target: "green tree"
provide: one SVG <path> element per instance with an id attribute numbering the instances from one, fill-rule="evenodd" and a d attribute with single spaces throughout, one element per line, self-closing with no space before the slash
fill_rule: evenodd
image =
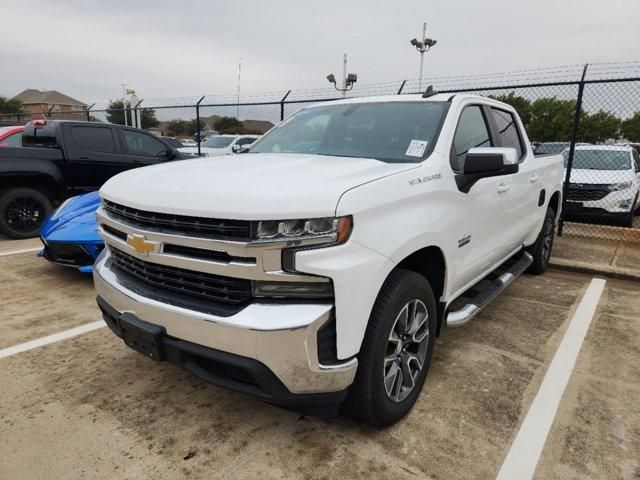
<path id="1" fill-rule="evenodd" d="M 187 132 L 188 135 L 195 135 L 195 134 L 198 129 L 198 124 L 197 119 L 193 119 L 188 121 L 188 125 Z M 201 131 L 205 130 L 205 126 L 201 120 L 200 122 L 200 131 Z"/>
<path id="2" fill-rule="evenodd" d="M 631 142 L 640 142 L 640 111 L 635 112 L 633 116 L 623 121 L 622 121 L 620 129 L 621 136 L 625 139 Z"/>
<path id="3" fill-rule="evenodd" d="M 599 143 L 609 139 L 618 139 L 621 121 L 617 116 L 609 112 L 600 110 L 594 113 L 590 113 L 582 112 L 578 132 L 578 140 L 582 142 L 593 143 Z"/>
<path id="4" fill-rule="evenodd" d="M 243 126 L 241 122 L 237 118 L 233 117 L 222 117 L 213 124 L 214 129 L 221 134 L 230 133 L 242 133 Z"/>
<path id="5" fill-rule="evenodd" d="M 189 122 L 179 119 L 171 120 L 166 123 L 165 130 L 166 135 L 171 136 L 187 135 L 189 130 Z"/>
<path id="6" fill-rule="evenodd" d="M 160 125 L 160 121 L 156 118 L 156 114 L 154 108 L 143 108 L 139 110 L 140 125 L 142 129 L 147 129 L 156 127 Z"/>
<path id="7" fill-rule="evenodd" d="M 123 100 L 110 100 L 107 109 L 107 121 L 111 123 L 123 125 L 125 124 L 124 117 Z M 156 117 L 155 110 L 152 108 L 143 108 L 137 111 L 140 125 L 140 128 L 146 129 L 156 127 L 160 124 L 159 120 Z M 127 122 L 130 126 L 135 123 L 134 118 L 134 111 L 131 107 L 130 102 L 125 102 L 126 108 Z"/>
<path id="8" fill-rule="evenodd" d="M 536 99 L 531 103 L 530 114 L 530 119 L 528 125 L 527 132 L 531 140 L 539 142 L 564 141 L 569 141 L 571 136 L 575 106 L 574 100 L 560 100 L 554 97 Z"/>
<path id="9" fill-rule="evenodd" d="M 6 97 L 0 96 L 0 114 L 10 114 L 22 112 L 22 104 L 19 100 L 13 99 L 7 99 Z"/>
<path id="10" fill-rule="evenodd" d="M 494 96 L 490 96 L 490 98 L 506 103 L 510 105 L 515 108 L 519 115 L 526 129 L 531 119 L 531 102 L 525 98 L 517 95 L 513 92 L 510 92 L 507 94 L 498 95 Z"/>
<path id="11" fill-rule="evenodd" d="M 110 100 L 107 109 L 106 108 L 107 113 L 106 118 L 109 123 L 124 125 L 125 123 L 124 113 L 125 111 L 122 100 Z M 132 112 L 130 102 L 126 102 L 126 107 L 127 123 L 131 123 L 132 116 Z"/>

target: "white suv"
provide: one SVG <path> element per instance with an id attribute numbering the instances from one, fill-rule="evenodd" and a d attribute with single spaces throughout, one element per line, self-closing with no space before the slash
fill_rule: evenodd
<path id="1" fill-rule="evenodd" d="M 633 226 L 634 216 L 640 214 L 640 157 L 634 148 L 626 146 L 590 146 L 576 146 L 574 156 L 565 210 L 565 218 L 597 222 L 613 222 L 629 227 Z M 563 152 L 566 167 L 569 150 Z"/>
<path id="2" fill-rule="evenodd" d="M 251 146 L 259 137 L 259 135 L 225 135 L 213 135 L 208 137 L 201 143 L 200 150 L 200 156 L 210 157 L 227 155 L 238 152 Z M 198 155 L 198 149 L 196 145 L 195 147 L 186 147 L 178 148 L 179 151 Z"/>

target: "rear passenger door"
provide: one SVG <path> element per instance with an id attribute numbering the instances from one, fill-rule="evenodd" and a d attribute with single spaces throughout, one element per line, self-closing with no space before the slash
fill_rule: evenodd
<path id="1" fill-rule="evenodd" d="M 533 155 L 528 156 L 528 152 L 517 116 L 510 111 L 490 106 L 492 125 L 496 142 L 496 146 L 514 148 L 517 152 L 519 160 L 519 172 L 504 178 L 508 188 L 504 195 L 507 200 L 503 214 L 508 220 L 505 225 L 504 235 L 511 251 L 522 245 L 526 238 L 537 226 L 538 221 L 541 217 L 538 211 L 538 202 L 542 185 L 542 168 L 537 166 Z"/>
<path id="2" fill-rule="evenodd" d="M 73 124 L 62 125 L 65 150 L 67 171 L 70 185 L 75 193 L 82 193 L 98 189 L 107 179 L 125 169 L 120 151 L 118 137 L 114 127 L 109 125 Z"/>

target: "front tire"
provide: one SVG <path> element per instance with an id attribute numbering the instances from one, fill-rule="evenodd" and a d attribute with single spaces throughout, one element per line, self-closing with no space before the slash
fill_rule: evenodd
<path id="1" fill-rule="evenodd" d="M 13 239 L 22 239 L 34 237 L 38 235 L 41 225 L 52 212 L 52 202 L 41 192 L 31 188 L 22 187 L 7 190 L 0 195 L 0 232 Z"/>
<path id="2" fill-rule="evenodd" d="M 543 274 L 548 268 L 554 240 L 555 236 L 555 212 L 549 207 L 546 212 L 541 230 L 535 243 L 526 250 L 533 256 L 533 261 L 527 271 L 533 274 Z"/>
<path id="3" fill-rule="evenodd" d="M 397 422 L 409 412 L 418 398 L 427 375 L 434 348 L 437 321 L 436 304 L 432 290 L 426 278 L 412 271 L 396 269 L 387 278 L 374 305 L 358 359 L 359 363 L 355 381 L 351 387 L 346 402 L 347 410 L 356 418 L 375 426 L 386 426 Z"/>

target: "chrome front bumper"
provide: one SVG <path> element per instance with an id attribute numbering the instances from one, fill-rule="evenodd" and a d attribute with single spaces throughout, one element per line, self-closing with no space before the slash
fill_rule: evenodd
<path id="1" fill-rule="evenodd" d="M 251 304 L 236 314 L 229 317 L 220 317 L 166 304 L 140 295 L 124 287 L 115 272 L 109 268 L 108 247 L 95 263 L 93 275 L 97 294 L 120 313 L 129 312 L 144 321 L 165 327 L 167 335 L 203 346 L 230 353 L 259 361 L 269 368 L 292 394 L 337 392 L 345 389 L 353 382 L 357 367 L 357 358 L 335 365 L 326 366 L 319 363 L 317 349 L 317 331 L 331 316 L 332 305 L 322 304 Z"/>

